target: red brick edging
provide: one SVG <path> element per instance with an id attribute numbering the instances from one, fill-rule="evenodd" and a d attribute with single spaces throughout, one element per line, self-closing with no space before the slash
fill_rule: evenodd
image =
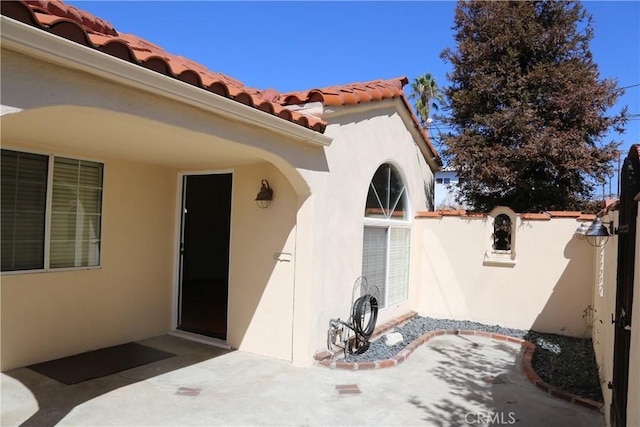
<path id="1" fill-rule="evenodd" d="M 314 357 L 318 365 L 333 369 L 352 370 L 369 370 L 386 368 L 396 366 L 405 361 L 414 350 L 435 336 L 450 335 L 467 335 L 478 336 L 519 344 L 522 348 L 522 364 L 523 372 L 529 381 L 542 390 L 553 396 L 590 409 L 599 410 L 603 407 L 602 403 L 567 392 L 551 385 L 542 380 L 532 367 L 531 363 L 536 348 L 535 344 L 525 340 L 500 334 L 482 331 L 453 329 L 451 330 L 436 330 L 425 333 L 409 344 L 395 356 L 389 359 L 378 360 L 373 362 L 347 362 L 333 359 L 336 355 L 326 351 L 317 353 Z M 380 325 L 375 330 L 373 336 L 374 338 L 414 317 L 418 313 L 412 312 Z"/>
<path id="2" fill-rule="evenodd" d="M 522 362 L 523 372 L 531 382 L 535 384 L 540 389 L 550 394 L 555 397 L 595 410 L 601 410 L 603 406 L 602 403 L 567 392 L 547 383 L 540 378 L 531 365 L 532 360 L 536 347 L 533 343 L 521 339 L 521 344 L 523 349 Z"/>

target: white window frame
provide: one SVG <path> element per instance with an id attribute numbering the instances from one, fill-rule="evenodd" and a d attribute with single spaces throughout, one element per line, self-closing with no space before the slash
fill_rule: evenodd
<path id="1" fill-rule="evenodd" d="M 385 264 L 385 278 L 384 295 L 380 295 L 383 300 L 379 302 L 382 311 L 393 307 L 409 299 L 411 276 L 411 253 L 412 237 L 411 204 L 405 178 L 400 168 L 392 162 L 384 162 L 378 166 L 372 175 L 367 188 L 367 195 L 375 174 L 381 166 L 388 165 L 394 170 L 397 176 L 401 181 L 404 187 L 404 192 L 406 203 L 406 211 L 403 219 L 371 217 L 363 216 L 363 236 L 362 240 L 364 245 L 364 238 L 365 228 L 371 228 L 386 229 Z M 391 231 L 394 228 L 400 228 L 408 230 L 407 276 L 406 295 L 404 299 L 390 303 L 388 302 L 389 290 L 390 257 Z M 361 262 L 364 255 L 364 247 L 363 245 L 362 250 Z"/>
<path id="2" fill-rule="evenodd" d="M 0 271 L 0 276 L 52 272 L 59 272 L 85 270 L 93 270 L 102 268 L 103 236 L 102 232 L 103 228 L 104 196 L 104 179 L 106 172 L 106 165 L 103 160 L 80 157 L 74 155 L 56 154 L 49 152 L 2 145 L 3 150 L 13 151 L 30 154 L 40 155 L 48 157 L 48 165 L 46 189 L 45 214 L 44 239 L 44 249 L 43 268 L 36 269 L 5 271 Z M 94 266 L 62 267 L 50 267 L 51 241 L 51 227 L 53 196 L 53 182 L 54 162 L 56 157 L 89 162 L 98 163 L 102 165 L 102 188 L 100 217 L 100 249 L 98 257 L 98 264 Z"/>

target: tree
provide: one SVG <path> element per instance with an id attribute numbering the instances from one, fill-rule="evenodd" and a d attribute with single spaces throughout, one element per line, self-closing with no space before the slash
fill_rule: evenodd
<path id="1" fill-rule="evenodd" d="M 618 143 L 601 141 L 608 129 L 622 131 L 627 119 L 626 106 L 617 115 L 606 115 L 622 92 L 614 79 L 599 79 L 599 72 L 589 48 L 589 42 L 593 37 L 593 20 L 578 1 L 464 1 L 457 4 L 454 25 L 457 50 L 445 49 L 440 56 L 453 65 L 453 71 L 446 76 L 453 84 L 443 90 L 449 103 L 449 115 L 442 120 L 455 130 L 443 138 L 447 147 L 442 154 L 463 180 L 460 189 L 460 199 L 477 210 L 487 211 L 498 205 L 504 205 L 521 212 L 548 210 L 579 210 L 591 196 L 596 182 L 602 182 L 611 170 Z"/>
<path id="2" fill-rule="evenodd" d="M 436 82 L 436 78 L 432 77 L 430 73 L 427 73 L 414 79 L 414 81 L 411 85 L 411 91 L 409 95 L 410 99 L 416 100 L 415 107 L 419 117 L 421 124 L 425 129 L 428 128 L 428 121 L 431 108 L 436 111 L 439 109 L 438 104 L 434 100 L 438 101 L 438 103 L 442 104 L 444 100 L 442 93 Z"/>

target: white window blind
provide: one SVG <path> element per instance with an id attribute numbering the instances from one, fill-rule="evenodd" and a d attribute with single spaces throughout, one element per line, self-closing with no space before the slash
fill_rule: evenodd
<path id="1" fill-rule="evenodd" d="M 1 172 L 1 271 L 11 271 L 40 269 L 44 267 L 45 240 L 44 235 L 46 215 L 46 200 L 49 156 L 25 153 L 2 149 L 0 166 Z"/>
<path id="2" fill-rule="evenodd" d="M 410 229 L 404 228 L 395 228 L 390 228 L 389 243 L 389 265 L 387 302 L 391 305 L 407 299 L 408 295 L 409 273 L 410 235 Z"/>
<path id="3" fill-rule="evenodd" d="M 100 244 L 102 185 L 102 165 L 97 163 L 56 157 L 54 162 L 51 225 L 51 241 L 50 264 L 52 268 L 91 266 L 99 266 Z"/>
<path id="4" fill-rule="evenodd" d="M 409 275 L 410 240 L 409 210 L 407 189 L 398 170 L 392 165 L 387 163 L 380 166 L 376 171 L 370 183 L 365 208 L 365 219 L 362 266 L 362 275 L 366 277 L 368 284 L 376 286 L 380 292 L 379 307 L 384 308 L 408 299 Z"/>
<path id="5" fill-rule="evenodd" d="M 362 274 L 367 280 L 368 285 L 377 287 L 380 292 L 381 298 L 378 302 L 381 309 L 385 306 L 385 301 L 384 296 L 386 291 L 385 286 L 386 280 L 387 250 L 387 228 L 364 227 L 362 270 Z"/>
<path id="6" fill-rule="evenodd" d="M 36 270 L 40 269 L 97 266 L 100 262 L 103 164 L 54 156 L 52 162 L 50 156 L 27 153 L 3 149 L 1 168 L 1 220 L 2 240 L 1 271 Z M 47 192 L 51 193 L 51 207 L 47 212 Z M 49 164 L 53 164 L 53 172 L 49 173 Z M 48 232 L 49 248 L 45 247 Z M 47 251 L 49 263 L 45 263 Z M 48 218 L 50 226 L 46 227 Z"/>

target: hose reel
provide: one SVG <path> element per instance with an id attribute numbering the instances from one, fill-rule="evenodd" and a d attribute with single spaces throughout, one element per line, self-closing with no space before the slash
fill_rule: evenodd
<path id="1" fill-rule="evenodd" d="M 369 339 L 374 332 L 378 314 L 378 308 L 379 291 L 376 286 L 369 286 L 365 277 L 361 276 L 355 282 L 352 293 L 351 310 L 351 314 L 349 318 L 346 322 L 339 319 L 330 319 L 329 324 L 327 346 L 330 351 L 343 350 L 345 355 L 352 354 L 363 354 L 369 347 Z M 360 296 L 355 298 L 358 293 Z"/>

